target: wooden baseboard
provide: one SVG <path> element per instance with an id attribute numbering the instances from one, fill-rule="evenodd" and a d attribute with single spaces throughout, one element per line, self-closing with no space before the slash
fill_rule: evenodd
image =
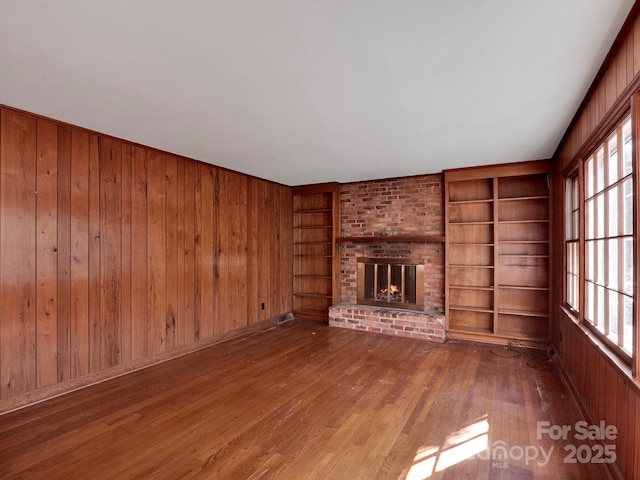
<path id="1" fill-rule="evenodd" d="M 526 347 L 546 350 L 550 344 L 549 340 L 541 339 L 516 339 L 512 337 L 502 336 L 491 334 L 486 334 L 471 332 L 466 332 L 459 330 L 452 330 L 450 329 L 446 331 L 446 341 L 451 342 L 457 341 L 462 342 L 479 343 L 491 345 Z"/>

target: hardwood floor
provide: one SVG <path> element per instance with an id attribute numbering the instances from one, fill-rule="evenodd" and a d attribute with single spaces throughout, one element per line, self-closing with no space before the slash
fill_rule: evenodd
<path id="1" fill-rule="evenodd" d="M 169 362 L 0 416 L 0 477 L 4 479 L 336 479 L 604 479 L 598 464 L 565 463 L 565 444 L 581 445 L 570 435 L 566 441 L 536 438 L 538 421 L 572 426 L 579 420 L 557 371 L 533 351 L 455 344 L 443 345 L 332 328 L 315 322 L 293 321 L 265 331 L 223 343 Z M 507 449 L 507 458 L 491 459 L 501 444 Z M 523 452 L 539 455 L 533 460 L 522 459 Z M 550 453 L 548 464 L 543 464 L 542 449 Z"/>

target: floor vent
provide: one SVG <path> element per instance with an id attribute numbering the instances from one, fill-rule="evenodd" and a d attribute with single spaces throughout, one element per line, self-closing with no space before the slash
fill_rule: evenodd
<path id="1" fill-rule="evenodd" d="M 293 313 L 289 313 L 277 316 L 276 317 L 276 323 L 280 324 L 283 323 L 290 321 L 294 319 Z"/>

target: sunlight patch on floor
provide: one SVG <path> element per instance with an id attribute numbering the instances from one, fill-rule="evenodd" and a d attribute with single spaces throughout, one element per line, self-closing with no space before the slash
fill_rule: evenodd
<path id="1" fill-rule="evenodd" d="M 441 446 L 429 446 L 421 448 L 415 456 L 413 465 L 404 480 L 426 480 L 435 472 L 440 472 L 454 465 L 470 458 L 487 449 L 489 428 L 486 416 L 480 420 L 449 435 Z"/>

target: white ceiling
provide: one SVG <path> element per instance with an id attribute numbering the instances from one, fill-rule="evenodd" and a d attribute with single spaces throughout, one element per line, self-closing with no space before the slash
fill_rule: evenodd
<path id="1" fill-rule="evenodd" d="M 170 0 L 0 0 L 0 103 L 287 185 L 337 181 L 342 182 L 439 172 L 446 168 L 546 158 L 551 157 L 633 4 L 633 0 L 185 0 L 181 2 Z"/>

